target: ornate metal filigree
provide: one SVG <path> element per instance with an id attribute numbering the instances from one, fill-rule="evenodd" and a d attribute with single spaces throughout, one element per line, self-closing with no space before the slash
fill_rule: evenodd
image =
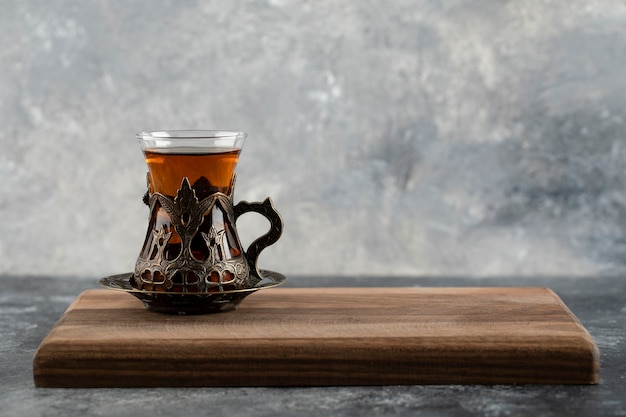
<path id="1" fill-rule="evenodd" d="M 185 176 L 175 198 L 158 193 L 150 194 L 148 201 L 152 217 L 156 216 L 161 208 L 168 214 L 169 224 L 163 224 L 159 227 L 154 226 L 142 252 L 136 263 L 134 274 L 135 286 L 140 289 L 188 292 L 206 292 L 248 288 L 250 268 L 241 248 L 234 226 L 236 221 L 231 196 L 221 193 L 215 193 L 199 201 L 187 178 Z M 206 222 L 212 221 L 213 212 L 217 210 L 224 220 L 220 224 L 212 223 L 208 233 L 200 231 L 201 226 Z M 235 245 L 228 245 L 228 230 Z M 175 237 L 180 243 L 172 243 Z"/>

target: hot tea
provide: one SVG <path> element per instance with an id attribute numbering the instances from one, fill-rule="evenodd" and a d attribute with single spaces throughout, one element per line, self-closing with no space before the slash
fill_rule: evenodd
<path id="1" fill-rule="evenodd" d="M 185 243 L 180 230 L 190 231 L 188 222 L 192 222 L 192 213 L 182 212 L 179 227 L 172 220 L 172 214 L 162 199 L 152 202 L 150 225 L 139 259 L 148 260 L 138 263 L 142 273 L 135 278 L 139 288 L 152 291 L 196 292 L 234 290 L 241 287 L 249 272 L 242 254 L 242 248 L 232 227 L 233 220 L 229 221 L 228 205 L 217 199 L 201 213 L 196 213 L 196 223 L 189 242 Z M 148 181 L 149 195 L 160 194 L 172 198 L 178 195 L 185 186 L 190 186 L 188 198 L 204 202 L 208 197 L 222 194 L 230 199 L 233 189 L 234 173 L 240 150 L 215 149 L 208 153 L 192 153 L 193 150 L 171 149 L 166 152 L 147 150 L 143 153 L 149 168 Z M 178 258 L 183 261 L 175 264 L 179 269 L 167 280 L 167 271 L 149 266 L 150 261 L 176 261 Z M 207 271 L 199 266 L 207 263 L 213 265 L 227 261 L 239 271 L 228 269 Z"/>
<path id="2" fill-rule="evenodd" d="M 243 132 L 182 130 L 174 131 L 142 132 L 137 135 L 149 170 L 147 177 L 147 191 L 143 199 L 150 209 L 148 229 L 132 274 L 109 277 L 100 282 L 107 287 L 128 291 L 143 301 L 147 308 L 160 312 L 182 314 L 197 314 L 231 310 L 237 307 L 243 298 L 257 290 L 281 284 L 286 278 L 280 274 L 258 268 L 257 262 L 260 252 L 278 240 L 282 233 L 283 223 L 270 198 L 260 202 L 233 202 L 235 170 L 243 143 L 247 135 Z M 270 223 L 270 230 L 253 241 L 244 252 L 236 228 L 236 220 L 247 212 L 255 212 L 264 216 Z"/>
<path id="3" fill-rule="evenodd" d="M 148 177 L 150 193 L 158 192 L 170 196 L 175 196 L 183 178 L 187 177 L 198 198 L 202 199 L 216 192 L 230 194 L 234 172 L 240 154 L 240 150 L 217 149 L 209 153 L 194 153 L 193 149 L 173 149 L 165 151 L 145 150 L 144 155 L 150 172 Z"/>

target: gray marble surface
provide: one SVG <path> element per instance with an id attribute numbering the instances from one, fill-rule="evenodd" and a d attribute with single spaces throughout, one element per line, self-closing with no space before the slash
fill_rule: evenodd
<path id="1" fill-rule="evenodd" d="M 614 277 L 580 279 L 560 278 L 525 278 L 509 277 L 486 279 L 444 278 L 386 278 L 364 277 L 321 278 L 291 277 L 287 285 L 294 287 L 327 286 L 546 286 L 555 290 L 593 336 L 601 352 L 601 378 L 599 386 L 417 386 L 278 388 L 108 389 L 36 389 L 32 377 L 32 361 L 35 350 L 71 301 L 83 290 L 96 287 L 94 280 L 27 276 L 21 277 L 5 275 L 0 278 L 0 413 L 3 417 L 58 416 L 68 417 L 77 416 L 189 416 L 356 416 L 517 416 L 626 416 L 626 285 L 622 279 Z"/>
<path id="2" fill-rule="evenodd" d="M 626 93 L 626 3 L 622 0 L 517 1 L 485 0 L 395 0 L 389 3 L 367 0 L 132 0 L 86 1 L 0 0 L 0 274 L 101 276 L 132 269 L 146 231 L 147 210 L 140 201 L 145 185 L 145 164 L 133 136 L 137 131 L 171 129 L 238 129 L 250 133 L 238 167 L 237 198 L 256 202 L 270 195 L 287 223 L 282 240 L 262 255 L 263 267 L 289 274 L 501 275 L 592 275 L 626 273 Z M 242 229 L 253 238 L 263 226 L 252 222 Z"/>

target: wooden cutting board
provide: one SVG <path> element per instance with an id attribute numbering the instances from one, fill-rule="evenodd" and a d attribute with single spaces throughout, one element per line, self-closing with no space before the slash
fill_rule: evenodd
<path id="1" fill-rule="evenodd" d="M 147 311 L 139 300 L 126 293 L 108 290 L 90 290 L 81 294 L 42 342 L 34 358 L 34 381 L 38 387 L 148 387 L 171 386 L 293 386 L 435 384 L 595 384 L 599 378 L 599 352 L 591 336 L 555 293 L 546 288 L 291 288 L 260 291 L 246 298 L 237 311 L 199 316 L 165 315 Z"/>

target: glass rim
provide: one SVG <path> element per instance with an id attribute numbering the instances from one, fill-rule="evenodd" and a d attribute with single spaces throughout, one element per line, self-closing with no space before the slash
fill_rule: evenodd
<path id="1" fill-rule="evenodd" d="M 237 139 L 243 139 L 247 137 L 247 133 L 240 131 L 218 130 L 163 130 L 159 131 L 144 131 L 136 134 L 137 139 L 144 141 L 157 140 L 178 140 L 195 139 L 199 140 L 204 139 L 226 139 L 230 138 Z"/>

